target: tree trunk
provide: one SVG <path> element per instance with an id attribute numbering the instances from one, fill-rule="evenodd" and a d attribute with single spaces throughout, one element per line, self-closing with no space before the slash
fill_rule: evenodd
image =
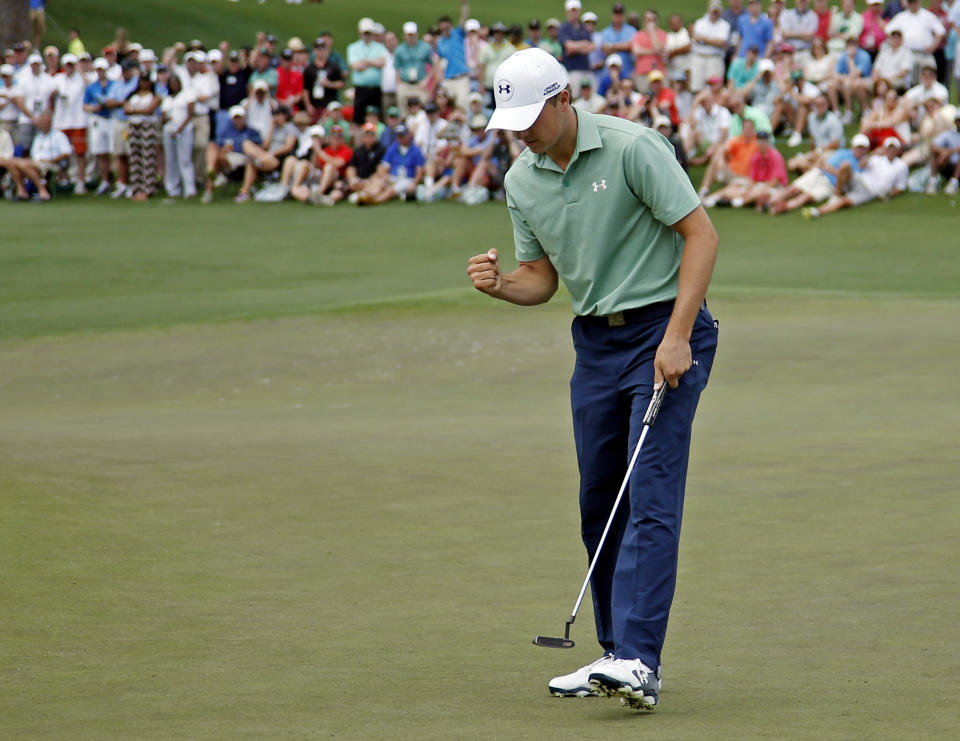
<path id="1" fill-rule="evenodd" d="M 32 27 L 30 17 L 29 0 L 0 0 L 0 49 L 6 49 L 12 47 L 14 43 L 32 40 Z"/>

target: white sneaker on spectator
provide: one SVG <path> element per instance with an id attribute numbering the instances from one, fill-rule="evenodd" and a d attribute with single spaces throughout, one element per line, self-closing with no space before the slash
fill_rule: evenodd
<path id="1" fill-rule="evenodd" d="M 212 202 L 213 198 L 213 193 L 209 190 L 205 190 L 201 199 L 202 204 L 208 204 Z"/>
<path id="2" fill-rule="evenodd" d="M 106 181 L 101 182 L 95 192 L 97 196 L 102 196 L 106 194 L 110 191 L 110 183 Z"/>
<path id="3" fill-rule="evenodd" d="M 843 113 L 842 120 L 843 125 L 850 125 L 853 121 L 853 115 L 852 111 L 848 109 L 848 110 Z"/>
<path id="4" fill-rule="evenodd" d="M 228 181 L 225 175 L 220 172 L 215 178 L 213 183 L 214 187 L 221 187 L 227 184 Z"/>
<path id="5" fill-rule="evenodd" d="M 359 192 L 354 192 L 349 195 L 347 200 L 350 204 L 357 205 L 359 204 Z"/>
<path id="6" fill-rule="evenodd" d="M 802 134 L 798 131 L 794 131 L 790 136 L 787 142 L 787 147 L 794 148 L 799 146 L 802 142 Z"/>
<path id="7" fill-rule="evenodd" d="M 939 189 L 939 185 L 938 178 L 932 176 L 928 178 L 924 191 L 926 195 L 936 195 Z"/>
<path id="8" fill-rule="evenodd" d="M 87 193 L 85 183 L 81 180 L 75 187 L 73 192 L 77 195 L 82 195 Z"/>
<path id="9" fill-rule="evenodd" d="M 118 199 L 124 197 L 127 193 L 127 184 L 118 184 L 111 195 L 111 198 Z"/>
<path id="10" fill-rule="evenodd" d="M 960 188 L 960 184 L 956 178 L 951 178 L 947 184 L 944 188 L 943 193 L 946 195 L 953 195 L 957 193 Z"/>
<path id="11" fill-rule="evenodd" d="M 731 200 L 731 206 L 734 208 L 740 208 L 744 206 L 744 199 L 741 197 L 736 197 Z"/>

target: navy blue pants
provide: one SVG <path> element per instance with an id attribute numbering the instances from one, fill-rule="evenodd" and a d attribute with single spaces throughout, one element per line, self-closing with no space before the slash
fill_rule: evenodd
<path id="1" fill-rule="evenodd" d="M 678 550 L 692 423 L 701 391 L 705 388 L 717 347 L 717 327 L 705 307 L 700 310 L 691 338 L 693 365 L 681 378 L 677 389 L 668 389 L 658 416 L 645 441 L 630 480 L 628 496 L 624 495 L 591 581 L 598 640 L 602 647 L 623 659 L 641 658 L 648 667 L 658 669 L 676 582 Z M 575 439 L 581 480 L 580 495 L 582 538 L 592 559 L 642 429 L 642 420 L 652 393 L 655 355 L 672 311 L 672 302 L 650 306 L 625 326 L 612 326 L 602 317 L 575 317 L 572 328 L 577 363 L 570 383 Z"/>

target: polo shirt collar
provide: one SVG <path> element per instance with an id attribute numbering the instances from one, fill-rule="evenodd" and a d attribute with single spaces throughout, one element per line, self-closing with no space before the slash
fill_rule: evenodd
<path id="1" fill-rule="evenodd" d="M 568 170 L 577 160 L 582 152 L 598 149 L 603 147 L 596 121 L 592 114 L 583 111 L 578 108 L 574 108 L 578 121 L 577 140 L 574 152 L 568 164 Z M 539 154 L 534 158 L 533 165 L 539 168 L 553 170 L 557 172 L 563 172 L 555 162 L 545 154 Z"/>

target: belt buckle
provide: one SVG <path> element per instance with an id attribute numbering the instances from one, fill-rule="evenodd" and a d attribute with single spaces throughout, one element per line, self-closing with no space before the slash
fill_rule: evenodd
<path id="1" fill-rule="evenodd" d="M 612 327 L 617 326 L 625 326 L 626 322 L 622 311 L 605 316 L 608 322 L 608 326 Z"/>

